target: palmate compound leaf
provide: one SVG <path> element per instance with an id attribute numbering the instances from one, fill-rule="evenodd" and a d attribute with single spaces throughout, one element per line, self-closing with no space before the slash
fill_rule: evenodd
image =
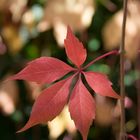
<path id="1" fill-rule="evenodd" d="M 68 57 L 78 68 L 85 62 L 87 55 L 86 49 L 85 49 L 83 45 L 78 39 L 79 38 L 76 38 L 72 32 L 72 31 L 69 26 L 67 29 L 67 35 L 65 40 L 64 41 L 66 53 Z"/>
<path id="2" fill-rule="evenodd" d="M 46 122 L 50 121 L 56 117 L 63 109 L 68 100 L 69 89 L 73 78 L 73 76 L 72 76 L 68 78 L 58 82 L 49 87 L 49 88 L 44 90 L 39 96 L 36 100 L 33 106 L 31 114 L 29 119 L 25 126 L 17 132 L 21 132 L 24 131 L 29 128 L 40 123 Z"/>
<path id="3" fill-rule="evenodd" d="M 83 140 L 86 140 L 87 138 L 88 133 L 90 126 L 91 125 L 93 120 L 95 117 L 95 103 L 93 98 L 88 91 L 82 82 L 81 78 L 80 77 L 76 84 L 71 94 L 71 96 L 69 102 L 69 109 L 71 117 L 74 121 L 77 128 L 80 132 L 82 134 Z"/>
<path id="4" fill-rule="evenodd" d="M 97 72 L 83 72 L 83 73 L 85 77 L 87 82 L 94 91 L 98 94 L 103 95 L 101 96 L 106 96 L 114 98 L 116 98 L 120 99 L 121 97 L 113 90 L 111 86 L 113 84 L 108 80 L 107 76 L 101 73 Z"/>
<path id="5" fill-rule="evenodd" d="M 56 58 L 50 57 L 41 57 L 32 61 L 21 71 L 15 75 L 9 78 L 10 79 L 12 80 L 19 79 L 35 82 L 37 82 L 39 84 L 47 84 L 52 82 L 62 77 L 66 74 L 75 69 L 73 68 L 62 61 Z"/>
<path id="6" fill-rule="evenodd" d="M 29 120 L 25 126 L 20 130 L 18 132 L 24 131 L 29 128 L 35 125 L 40 123 L 49 121 L 55 118 L 62 110 L 64 106 L 68 100 L 69 88 L 71 84 L 73 78 L 76 74 L 79 75 L 79 79 L 76 84 L 71 94 L 69 102 L 69 109 L 71 117 L 74 121 L 76 126 L 82 135 L 83 139 L 84 140 L 88 139 L 87 138 L 88 131 L 92 122 L 95 117 L 95 104 L 94 100 L 82 82 L 80 77 L 82 72 L 83 73 L 87 82 L 92 89 L 97 93 L 103 96 L 107 96 L 115 98 L 120 98 L 112 88 L 111 83 L 108 79 L 106 75 L 96 72 L 84 72 L 83 70 L 102 58 L 111 54 L 116 54 L 116 51 L 110 52 L 99 57 L 94 60 L 87 65 L 83 68 L 80 66 L 85 62 L 87 54 L 85 49 L 82 44 L 73 34 L 69 26 L 67 32 L 67 36 L 65 40 L 65 47 L 68 58 L 75 64 L 77 68 L 73 68 L 60 60 L 55 58 L 49 57 L 42 57 L 35 60 L 29 63 L 22 71 L 8 79 L 14 80 L 17 79 L 21 79 L 29 81 L 33 81 L 41 84 L 45 84 L 51 83 L 59 79 L 71 71 L 75 72 L 75 74 L 67 79 L 59 81 L 51 86 L 47 89 L 42 92 L 35 102 Z"/>

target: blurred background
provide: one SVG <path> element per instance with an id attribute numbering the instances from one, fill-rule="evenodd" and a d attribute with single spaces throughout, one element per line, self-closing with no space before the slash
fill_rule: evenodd
<path id="1" fill-rule="evenodd" d="M 82 140 L 81 136 L 70 119 L 67 107 L 67 105 L 61 114 L 53 121 L 48 123 L 48 125 L 42 124 L 34 127 L 22 133 L 16 134 L 16 131 L 25 125 L 29 117 L 34 101 L 40 93 L 42 87 L 34 83 L 22 81 L 14 81 L 2 82 L 8 77 L 18 72 L 30 61 L 41 56 L 50 56 L 58 58 L 68 63 L 70 63 L 66 56 L 63 43 L 66 36 L 66 28 L 69 24 L 76 35 L 83 43 L 87 50 L 88 56 L 86 63 L 103 54 L 119 47 L 121 35 L 122 13 L 122 0 L 43 0 L 0 0 L 0 140 Z M 125 48 L 126 52 L 125 69 L 125 76 L 126 96 L 125 100 L 126 118 L 126 132 L 140 139 L 140 60 L 139 48 L 140 44 L 140 0 L 129 0 L 128 7 L 128 16 L 126 30 L 126 44 Z M 117 140 L 120 126 L 120 107 L 119 102 L 110 98 L 102 97 L 93 93 L 96 99 L 96 119 L 90 129 L 88 137 L 88 140 Z M 113 84 L 115 91 L 119 93 L 119 57 L 113 55 L 107 57 L 104 59 L 97 62 L 88 69 L 90 70 L 102 72 L 108 75 Z"/>

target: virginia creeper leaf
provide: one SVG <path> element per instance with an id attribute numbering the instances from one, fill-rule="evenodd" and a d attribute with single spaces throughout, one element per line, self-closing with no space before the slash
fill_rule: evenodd
<path id="1" fill-rule="evenodd" d="M 86 50 L 83 45 L 73 34 L 69 26 L 67 29 L 67 35 L 65 40 L 64 41 L 66 53 L 69 59 L 78 67 L 79 67 L 85 62 L 87 55 Z"/>
<path id="2" fill-rule="evenodd" d="M 29 128 L 37 124 L 45 122 L 50 121 L 56 117 L 61 112 L 68 100 L 68 95 L 70 86 L 73 76 L 69 78 L 58 82 L 53 85 L 47 89 L 44 90 L 39 96 L 36 100 L 33 106 L 31 114 L 29 120 L 24 127 L 20 130 L 17 132 L 21 132 L 24 131 Z"/>
<path id="3" fill-rule="evenodd" d="M 51 57 L 41 57 L 37 59 L 34 59 L 36 60 L 30 62 L 24 69 L 17 74 L 11 77 L 10 79 L 14 80 L 17 79 L 22 79 L 24 80 L 36 82 L 40 84 L 49 83 L 50 83 L 60 78 L 66 74 L 74 69 L 74 68 L 71 67 L 62 61 L 58 59 Z"/>
<path id="4" fill-rule="evenodd" d="M 87 82 L 94 91 L 99 94 L 103 96 L 106 96 L 116 98 L 120 98 L 120 96 L 113 90 L 111 86 L 113 84 L 108 80 L 107 76 L 101 73 L 97 72 L 83 72 L 83 73 L 85 77 Z"/>
<path id="5" fill-rule="evenodd" d="M 76 84 L 72 92 L 69 103 L 69 109 L 71 117 L 74 121 L 77 128 L 80 132 L 82 134 L 83 140 L 86 140 L 87 138 L 88 133 L 90 126 L 91 125 L 93 120 L 95 117 L 95 104 L 94 100 L 82 82 L 81 78 L 80 77 Z"/>
<path id="6" fill-rule="evenodd" d="M 72 32 L 69 26 L 67 29 L 67 35 L 64 41 L 66 53 L 68 57 L 77 68 L 73 68 L 60 60 L 56 58 L 50 57 L 41 57 L 32 61 L 21 71 L 17 74 L 8 79 L 12 80 L 19 79 L 36 82 L 40 84 L 48 84 L 53 82 L 59 79 L 71 71 L 76 72 L 68 78 L 55 83 L 48 88 L 43 91 L 36 100 L 33 106 L 30 117 L 28 121 L 24 127 L 17 132 L 21 132 L 37 124 L 44 122 L 50 121 L 56 117 L 61 112 L 68 100 L 69 96 L 69 90 L 72 80 L 75 75 L 79 75 L 79 79 L 73 89 L 69 101 L 69 109 L 71 117 L 74 121 L 76 126 L 82 135 L 83 140 L 87 139 L 88 132 L 93 120 L 95 117 L 95 103 L 93 98 L 87 89 L 82 82 L 81 77 L 81 73 L 83 73 L 87 82 L 92 89 L 97 93 L 103 96 L 107 96 L 115 98 L 120 98 L 112 88 L 111 86 L 112 84 L 108 79 L 106 75 L 96 72 L 83 72 L 87 67 L 103 57 L 102 56 L 94 60 L 87 65 L 83 68 L 80 66 L 86 61 L 87 53 L 82 43 L 76 38 Z"/>

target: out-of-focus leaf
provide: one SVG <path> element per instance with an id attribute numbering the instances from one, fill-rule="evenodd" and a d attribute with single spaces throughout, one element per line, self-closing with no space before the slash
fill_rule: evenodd
<path id="1" fill-rule="evenodd" d="M 19 100 L 19 98 L 17 86 L 15 82 L 13 81 L 9 81 L 2 83 L 0 87 L 0 108 L 4 114 L 9 115 L 11 115 L 16 109 L 17 104 Z"/>
<path id="2" fill-rule="evenodd" d="M 129 13 L 127 17 L 126 31 L 125 46 L 126 55 L 130 60 L 134 60 L 137 56 L 140 42 L 139 43 L 140 38 L 139 34 L 140 28 L 140 19 L 138 18 L 140 15 L 140 10 L 139 12 L 140 6 L 140 1 L 129 1 L 128 4 L 128 9 Z M 121 34 L 122 21 L 123 15 L 123 10 L 121 10 L 115 14 L 111 19 L 107 21 L 106 25 L 104 27 L 102 32 L 104 44 L 106 50 L 111 50 L 120 46 Z M 131 49 L 132 47 L 133 45 L 133 49 Z"/>
<path id="3" fill-rule="evenodd" d="M 19 31 L 18 33 L 18 28 L 12 25 L 5 25 L 7 26 L 3 26 L 2 30 L 2 34 L 4 38 L 7 43 L 7 46 L 9 50 L 11 53 L 11 54 L 15 54 L 21 50 L 23 46 L 23 42 L 21 37 L 20 36 Z"/>
<path id="4" fill-rule="evenodd" d="M 3 42 L 1 36 L 0 38 L 0 55 L 1 55 L 5 53 L 7 49 L 4 43 Z"/>
<path id="5" fill-rule="evenodd" d="M 91 23 L 93 14 L 94 14 L 94 1 L 92 0 L 76 0 L 72 1 L 64 0 L 48 0 L 46 6 L 45 10 L 45 14 L 42 20 L 38 26 L 38 28 L 40 31 L 44 31 L 52 27 L 54 28 L 54 33 L 57 41 L 62 47 L 63 43 L 63 39 L 64 41 L 67 25 L 70 25 L 74 31 L 81 31 L 88 27 Z"/>
<path id="6" fill-rule="evenodd" d="M 89 41 L 88 44 L 88 49 L 91 51 L 96 51 L 100 48 L 100 44 L 99 40 L 95 39 L 93 39 Z"/>
<path id="7" fill-rule="evenodd" d="M 140 78 L 140 72 L 138 71 L 131 71 L 125 75 L 124 80 L 126 86 L 129 86 L 133 84 L 134 82 Z"/>
<path id="8" fill-rule="evenodd" d="M 129 120 L 126 124 L 126 130 L 127 132 L 131 132 L 132 131 L 136 128 L 137 124 L 135 120 Z"/>
<path id="9" fill-rule="evenodd" d="M 109 66 L 105 64 L 93 64 L 95 65 L 91 65 L 88 69 L 89 71 L 100 72 L 105 74 L 109 74 L 111 70 Z"/>
<path id="10" fill-rule="evenodd" d="M 48 126 L 50 131 L 50 137 L 51 139 L 55 139 L 58 138 L 66 129 L 68 132 L 68 133 L 72 134 L 76 133 L 76 128 L 73 121 L 72 119 L 71 121 L 70 114 L 68 111 L 68 107 L 66 105 L 63 110 L 60 114 L 60 115 L 55 118 L 55 119 L 50 122 L 48 122 Z"/>

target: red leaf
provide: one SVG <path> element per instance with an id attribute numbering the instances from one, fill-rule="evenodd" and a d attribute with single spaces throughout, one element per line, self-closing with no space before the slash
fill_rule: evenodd
<path id="1" fill-rule="evenodd" d="M 24 80 L 36 82 L 40 84 L 49 83 L 50 83 L 60 78 L 66 74 L 74 69 L 74 68 L 71 67 L 65 63 L 58 59 L 51 57 L 42 57 L 37 59 L 36 59 L 28 64 L 24 69 L 17 74 L 11 77 L 10 79 L 13 80 L 18 79 L 22 79 Z"/>
<path id="2" fill-rule="evenodd" d="M 136 137 L 130 134 L 129 134 L 126 136 L 130 139 L 134 140 L 138 140 Z"/>
<path id="3" fill-rule="evenodd" d="M 73 34 L 69 26 L 67 29 L 67 36 L 65 40 L 64 41 L 65 45 L 66 53 L 69 59 L 78 67 L 79 67 L 85 62 L 87 55 L 86 50 L 83 45 Z"/>
<path id="4" fill-rule="evenodd" d="M 82 135 L 83 139 L 84 140 L 88 139 L 87 138 L 88 133 L 90 126 L 91 125 L 93 120 L 95 117 L 95 103 L 92 97 L 88 91 L 83 84 L 81 80 L 81 77 L 76 84 L 72 92 L 72 94 L 70 98 L 69 105 L 69 109 L 71 116 L 71 117 L 74 121 L 76 126 Z"/>
<path id="5" fill-rule="evenodd" d="M 95 72 L 83 72 L 83 73 L 85 77 L 87 82 L 94 91 L 99 94 L 103 96 L 107 96 L 115 98 L 122 98 L 112 89 L 111 85 L 113 84 L 108 80 L 107 76 L 101 73 Z"/>
<path id="6" fill-rule="evenodd" d="M 35 102 L 33 106 L 31 114 L 29 120 L 24 127 L 20 130 L 17 132 L 21 132 L 24 131 L 29 128 L 37 124 L 45 122 L 50 121 L 56 117 L 61 112 L 68 100 L 68 95 L 70 86 L 73 76 L 69 78 L 56 83 L 47 89 L 42 92 Z"/>

